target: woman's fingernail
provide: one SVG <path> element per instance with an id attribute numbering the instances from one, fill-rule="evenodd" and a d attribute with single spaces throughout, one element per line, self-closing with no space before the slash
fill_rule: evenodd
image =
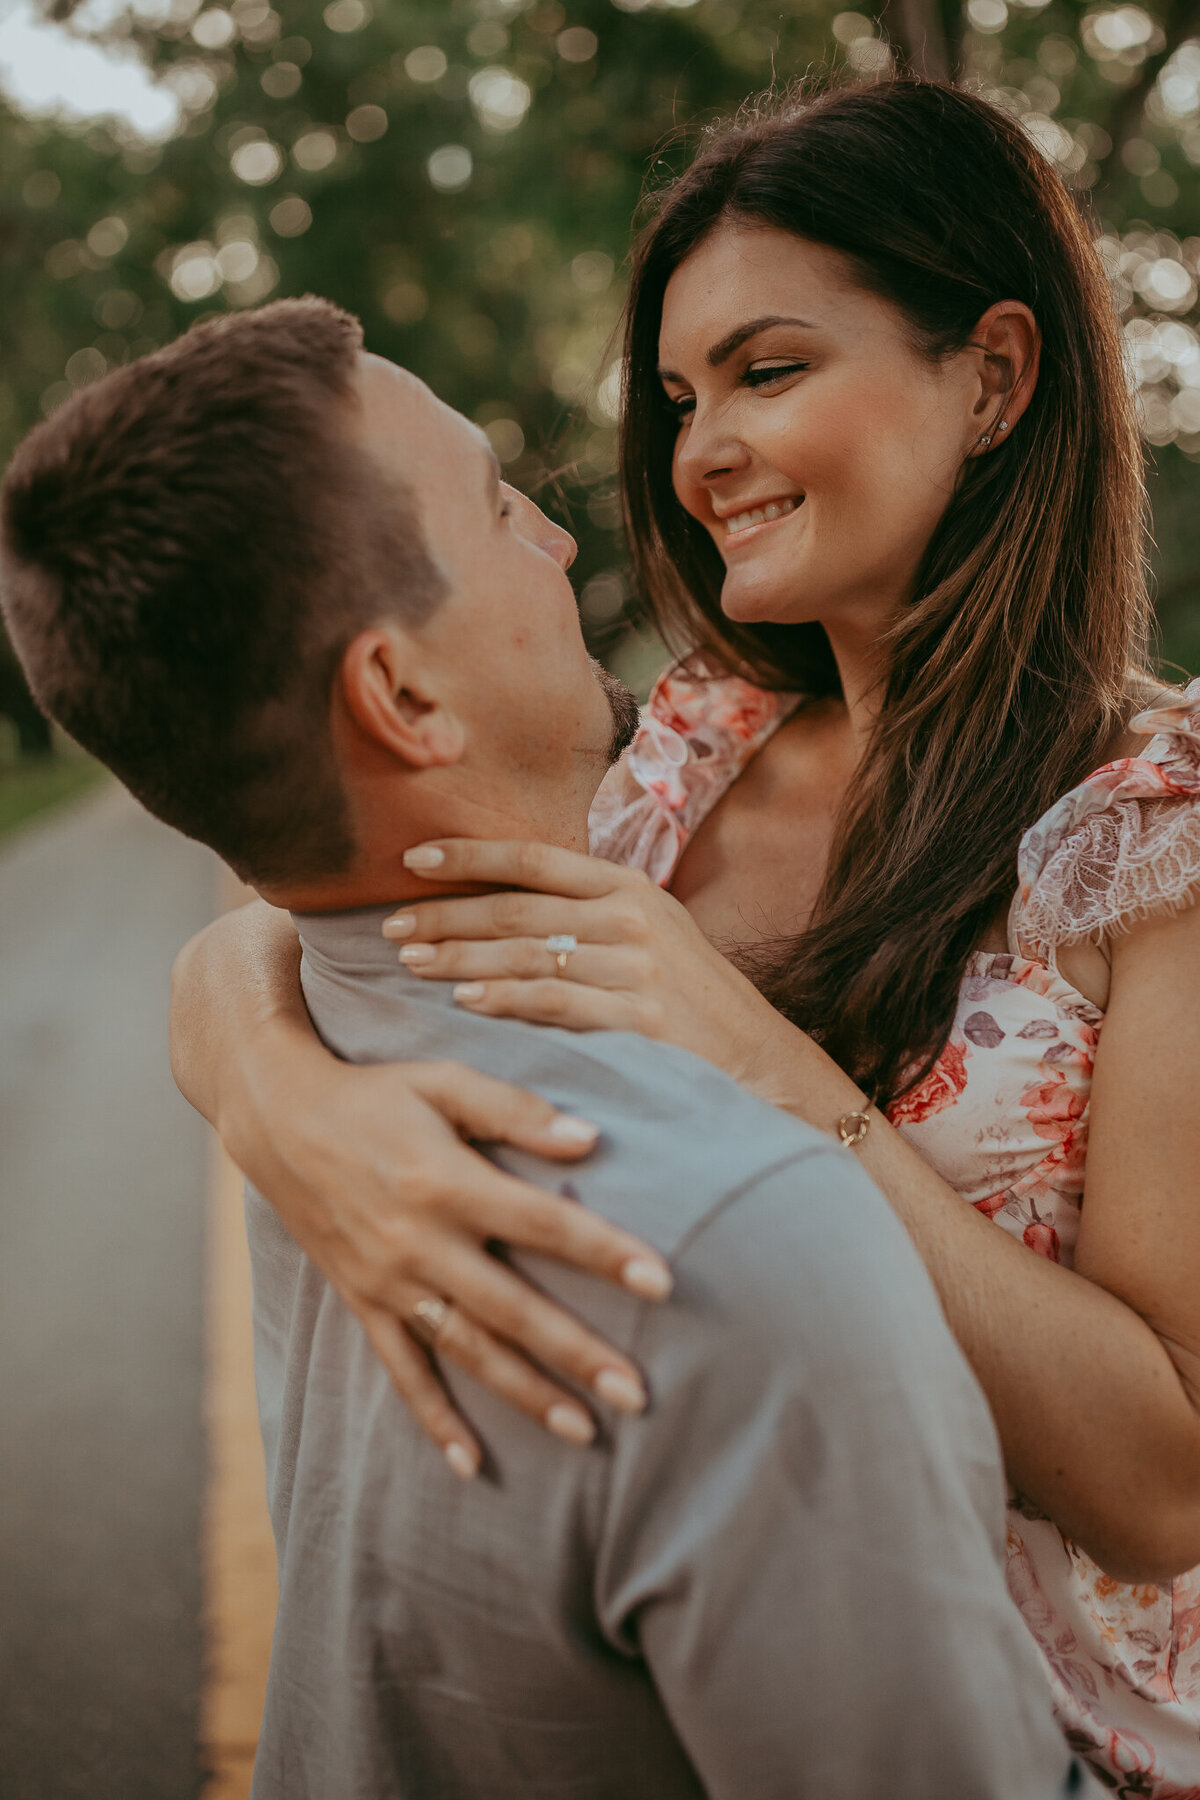
<path id="1" fill-rule="evenodd" d="M 398 953 L 400 962 L 409 966 L 427 965 L 435 959 L 435 950 L 433 946 L 422 944 L 403 945 Z"/>
<path id="2" fill-rule="evenodd" d="M 551 1406 L 545 1416 L 545 1423 L 550 1430 L 564 1440 L 581 1445 L 591 1443 L 595 1436 L 595 1426 L 590 1417 L 580 1408 L 561 1402 Z"/>
<path id="3" fill-rule="evenodd" d="M 551 1122 L 546 1130 L 546 1135 L 555 1141 L 566 1144 L 586 1144 L 593 1143 L 599 1135 L 599 1128 L 582 1119 L 571 1115 L 559 1114 Z"/>
<path id="4" fill-rule="evenodd" d="M 406 868 L 419 871 L 435 869 L 443 864 L 445 859 L 444 851 L 434 846 L 417 846 L 403 853 L 402 862 Z"/>
<path id="5" fill-rule="evenodd" d="M 477 1456 L 462 1443 L 452 1442 L 444 1447 L 445 1458 L 455 1475 L 465 1481 L 473 1479 L 478 1473 L 479 1464 Z"/>
<path id="6" fill-rule="evenodd" d="M 673 1280 L 670 1270 L 664 1265 L 646 1258 L 632 1258 L 624 1264 L 621 1273 L 623 1284 L 632 1292 L 643 1298 L 656 1301 L 666 1299 L 672 1292 Z"/>
<path id="7" fill-rule="evenodd" d="M 385 921 L 382 927 L 382 934 L 385 938 L 394 939 L 401 939 L 409 937 L 415 931 L 417 922 L 415 915 L 402 914 Z"/>
<path id="8" fill-rule="evenodd" d="M 621 1411 L 633 1414 L 642 1413 L 647 1403 L 647 1396 L 641 1384 L 625 1374 L 615 1370 L 602 1370 L 596 1377 L 593 1384 L 596 1394 L 608 1404 Z"/>
<path id="9" fill-rule="evenodd" d="M 455 985 L 453 989 L 453 997 L 455 1001 L 469 1003 L 480 1000 L 485 994 L 484 984 L 480 982 L 463 982 Z"/>

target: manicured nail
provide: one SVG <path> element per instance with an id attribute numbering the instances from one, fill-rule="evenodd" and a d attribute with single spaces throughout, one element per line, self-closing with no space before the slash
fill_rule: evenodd
<path id="1" fill-rule="evenodd" d="M 483 998 L 485 990 L 482 982 L 466 982 L 457 984 L 453 987 L 453 997 L 455 1001 L 466 1003 L 474 1002 Z"/>
<path id="2" fill-rule="evenodd" d="M 405 867 L 411 870 L 422 871 L 438 868 L 445 862 L 445 852 L 436 846 L 417 846 L 403 853 L 402 861 Z"/>
<path id="3" fill-rule="evenodd" d="M 593 1143 L 599 1135 L 598 1127 L 580 1118 L 571 1115 L 559 1114 L 551 1122 L 546 1131 L 546 1135 L 555 1141 L 565 1144 L 579 1145 Z"/>
<path id="4" fill-rule="evenodd" d="M 398 952 L 399 962 L 409 966 L 414 966 L 426 965 L 432 962 L 435 956 L 435 950 L 433 946 L 422 944 L 403 945 Z"/>
<path id="5" fill-rule="evenodd" d="M 417 922 L 415 915 L 402 914 L 385 921 L 382 927 L 382 935 L 389 939 L 401 939 L 409 937 L 415 931 Z"/>
<path id="6" fill-rule="evenodd" d="M 624 1263 L 621 1272 L 622 1282 L 628 1289 L 642 1298 L 656 1301 L 666 1299 L 672 1292 L 673 1280 L 670 1270 L 664 1265 L 643 1257 L 635 1257 Z"/>
<path id="7" fill-rule="evenodd" d="M 647 1403 L 647 1396 L 642 1385 L 620 1371 L 603 1369 L 596 1377 L 593 1386 L 598 1396 L 608 1404 L 621 1411 L 633 1414 L 642 1413 Z"/>
<path id="8" fill-rule="evenodd" d="M 471 1480 L 477 1475 L 479 1465 L 477 1456 L 462 1443 L 452 1442 L 444 1447 L 445 1459 L 457 1477 L 465 1481 Z"/>
<path id="9" fill-rule="evenodd" d="M 590 1417 L 581 1409 L 561 1401 L 551 1406 L 545 1416 L 545 1423 L 550 1430 L 564 1440 L 581 1445 L 591 1443 L 595 1436 L 595 1426 Z"/>

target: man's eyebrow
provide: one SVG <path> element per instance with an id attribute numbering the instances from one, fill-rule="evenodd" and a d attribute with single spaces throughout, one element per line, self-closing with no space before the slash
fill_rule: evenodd
<path id="1" fill-rule="evenodd" d="M 717 367 L 753 336 L 771 327 L 781 325 L 793 325 L 809 330 L 820 329 L 812 323 L 793 316 L 777 315 L 765 315 L 749 321 L 738 327 L 710 347 L 706 354 L 706 360 L 710 366 Z M 658 373 L 660 380 L 683 384 L 682 377 L 665 368 L 659 368 Z"/>

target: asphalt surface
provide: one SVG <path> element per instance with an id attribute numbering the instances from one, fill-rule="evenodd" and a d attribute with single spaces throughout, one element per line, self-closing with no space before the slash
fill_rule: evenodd
<path id="1" fill-rule="evenodd" d="M 200 1523 L 203 1482 L 201 1302 L 207 1147 L 203 1126 L 174 1091 L 166 1062 L 166 1020 L 170 963 L 179 945 L 212 915 L 216 868 L 211 855 L 151 820 L 118 790 L 108 789 L 19 836 L 0 852 L 0 1800 L 185 1800 L 201 1791 L 196 1739 L 202 1677 Z"/>

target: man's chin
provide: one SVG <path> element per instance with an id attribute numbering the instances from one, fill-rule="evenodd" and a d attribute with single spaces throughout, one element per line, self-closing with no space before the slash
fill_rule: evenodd
<path id="1" fill-rule="evenodd" d="M 640 710 L 638 702 L 631 690 L 596 659 L 592 657 L 591 663 L 596 680 L 606 698 L 612 719 L 613 729 L 608 748 L 608 762 L 614 765 L 634 739 L 640 724 Z"/>

